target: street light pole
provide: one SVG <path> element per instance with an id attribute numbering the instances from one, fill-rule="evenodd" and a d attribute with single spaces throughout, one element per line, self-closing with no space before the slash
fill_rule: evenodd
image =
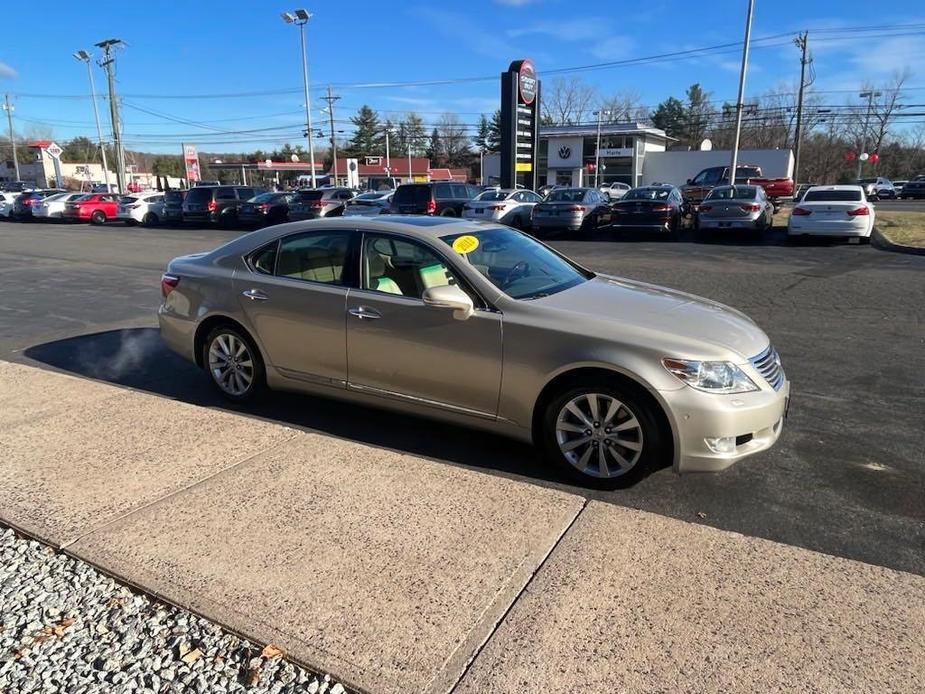
<path id="1" fill-rule="evenodd" d="M 869 125 L 869 121 L 872 108 L 872 102 L 875 97 L 881 96 L 881 92 L 876 92 L 872 91 L 863 92 L 859 94 L 859 98 L 867 98 L 868 102 L 866 116 L 862 136 L 862 144 L 857 158 L 858 162 L 857 169 L 857 179 L 862 178 L 863 161 L 860 156 L 865 152 L 867 145 L 867 136 Z"/>
<path id="2" fill-rule="evenodd" d="M 328 104 L 328 109 L 330 124 L 330 135 L 334 181 L 337 186 L 338 173 L 337 160 L 337 152 L 334 125 L 334 103 L 342 97 L 336 96 L 332 93 L 332 88 L 329 84 L 327 91 L 327 95 L 324 99 Z"/>
<path id="3" fill-rule="evenodd" d="M 305 26 L 312 14 L 303 9 L 297 9 L 290 12 L 283 12 L 281 16 L 285 22 L 299 26 L 303 79 L 304 101 L 306 120 L 306 129 L 305 136 L 308 140 L 310 160 L 310 175 L 312 188 L 316 188 L 315 161 L 313 139 L 313 131 L 309 90 L 309 79 L 307 55 L 305 36 Z"/>
<path id="4" fill-rule="evenodd" d="M 802 138 L 802 122 L 806 65 L 810 62 L 807 58 L 808 44 L 808 32 L 803 32 L 798 38 L 794 39 L 795 44 L 801 49 L 801 73 L 797 106 L 795 137 L 793 178 L 795 186 L 799 184 L 799 174 Z"/>
<path id="5" fill-rule="evenodd" d="M 124 42 L 119 39 L 109 39 L 94 45 L 104 50 L 104 56 L 98 63 L 106 70 L 107 74 L 110 105 L 110 113 L 114 144 L 117 160 L 117 182 L 120 194 L 126 194 L 125 177 L 125 161 L 121 135 L 121 123 L 118 108 L 118 102 L 115 95 L 114 68 L 115 59 L 113 48 L 123 45 Z"/>
<path id="6" fill-rule="evenodd" d="M 729 176 L 728 184 L 734 186 L 735 182 L 742 123 L 744 93 L 748 59 L 754 4 L 754 0 L 749 0 L 747 15 L 739 84 L 736 108 L 736 125 Z"/>
<path id="7" fill-rule="evenodd" d="M 87 67 L 91 93 L 91 99 L 95 120 L 102 163 L 104 179 L 107 192 L 111 191 L 106 151 L 102 133 L 95 90 L 95 85 L 92 73 L 91 59 L 92 57 L 87 51 L 79 50 L 73 54 L 73 58 L 86 63 Z"/>
<path id="8" fill-rule="evenodd" d="M 610 114 L 606 111 L 599 110 L 592 113 L 597 116 L 597 134 L 595 158 L 595 188 L 599 188 L 600 149 L 601 139 L 601 121 L 603 113 Z"/>
<path id="9" fill-rule="evenodd" d="M 13 107 L 9 99 L 9 94 L 6 94 L 3 108 L 7 113 L 9 129 L 9 136 L 12 149 L 13 159 L 16 178 L 17 181 L 21 180 L 20 170 L 18 160 L 14 135 L 12 117 Z"/>

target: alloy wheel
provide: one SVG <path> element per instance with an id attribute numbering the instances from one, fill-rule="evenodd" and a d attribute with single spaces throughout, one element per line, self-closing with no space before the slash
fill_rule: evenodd
<path id="1" fill-rule="evenodd" d="M 636 416 L 628 406 L 613 396 L 592 392 L 578 395 L 563 406 L 557 417 L 555 427 L 555 438 L 562 456 L 582 474 L 603 479 L 620 477 L 634 468 L 642 455 L 644 443 L 642 426 Z"/>
<path id="2" fill-rule="evenodd" d="M 247 344 L 236 335 L 228 332 L 222 332 L 215 336 L 210 345 L 208 355 L 209 369 L 213 379 L 220 389 L 233 396 L 239 397 L 245 395 L 254 382 L 255 372 L 254 359 Z"/>

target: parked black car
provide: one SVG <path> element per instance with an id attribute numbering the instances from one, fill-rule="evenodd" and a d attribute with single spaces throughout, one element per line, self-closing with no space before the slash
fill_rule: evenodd
<path id="1" fill-rule="evenodd" d="M 46 189 L 42 190 L 35 190 L 23 193 L 17 196 L 15 200 L 9 218 L 21 221 L 27 221 L 33 219 L 33 207 L 39 205 L 44 198 L 57 193 L 67 192 L 68 191 L 57 189 Z"/>
<path id="2" fill-rule="evenodd" d="M 392 214 L 416 214 L 461 217 L 464 205 L 482 192 L 480 187 L 463 183 L 448 182 L 421 183 L 405 184 L 398 187 L 393 196 L 390 209 Z"/>
<path id="3" fill-rule="evenodd" d="M 252 187 L 240 186 L 199 186 L 188 190 L 182 205 L 182 222 L 187 223 L 204 223 L 222 226 L 230 226 L 237 223 L 237 214 L 239 205 L 261 191 Z"/>
<path id="4" fill-rule="evenodd" d="M 326 188 L 302 190 L 298 191 L 293 199 L 289 204 L 289 220 L 294 221 L 327 217 L 342 216 L 347 202 L 355 197 L 355 191 L 349 188 L 341 187 Z"/>
<path id="5" fill-rule="evenodd" d="M 238 212 L 238 223 L 243 226 L 256 228 L 278 224 L 288 221 L 289 205 L 296 196 L 295 192 L 268 192 L 262 193 L 240 205 Z"/>
<path id="6" fill-rule="evenodd" d="M 622 198 L 611 205 L 612 215 L 611 224 L 612 228 L 640 228 L 655 229 L 669 233 L 671 237 L 676 239 L 682 227 L 683 216 L 686 210 L 681 190 L 668 184 L 638 187 L 627 192 Z"/>
<path id="7" fill-rule="evenodd" d="M 165 192 L 165 198 L 163 218 L 164 223 L 170 225 L 176 225 L 181 223 L 183 218 L 182 213 L 182 208 L 187 192 L 186 190 L 169 190 Z"/>
<path id="8" fill-rule="evenodd" d="M 925 198 L 925 176 L 916 176 L 914 180 L 909 181 L 903 186 L 900 197 L 903 199 L 921 199 Z"/>

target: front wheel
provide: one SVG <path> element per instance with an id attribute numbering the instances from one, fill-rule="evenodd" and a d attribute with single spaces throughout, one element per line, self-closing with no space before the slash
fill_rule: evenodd
<path id="1" fill-rule="evenodd" d="M 107 218 L 105 213 L 101 210 L 97 210 L 92 213 L 90 220 L 92 224 L 96 225 L 100 225 L 105 224 Z"/>
<path id="2" fill-rule="evenodd" d="M 649 404 L 637 394 L 619 385 L 599 384 L 570 387 L 548 403 L 543 418 L 542 445 L 546 458 L 580 484 L 605 488 L 626 486 L 640 479 L 661 456 L 663 447 L 655 417 Z"/>
<path id="3" fill-rule="evenodd" d="M 244 402 L 254 399 L 265 387 L 265 368 L 258 350 L 252 340 L 236 328 L 229 325 L 223 325 L 212 330 L 204 343 L 202 360 L 207 369 L 213 384 L 225 398 L 235 402 Z"/>

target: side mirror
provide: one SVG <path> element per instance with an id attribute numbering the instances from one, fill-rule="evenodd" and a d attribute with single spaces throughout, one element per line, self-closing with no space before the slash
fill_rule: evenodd
<path id="1" fill-rule="evenodd" d="M 448 309 L 453 311 L 453 317 L 458 320 L 466 320 L 474 313 L 474 305 L 471 297 L 456 285 L 443 285 L 426 289 L 422 296 L 424 304 L 428 307 L 438 309 Z"/>

